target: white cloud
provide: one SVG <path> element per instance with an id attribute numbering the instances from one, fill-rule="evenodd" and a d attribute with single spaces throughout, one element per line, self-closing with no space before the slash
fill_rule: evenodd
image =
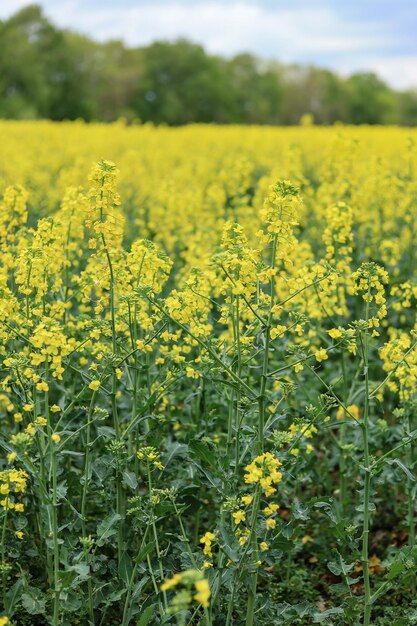
<path id="1" fill-rule="evenodd" d="M 342 74 L 346 76 L 355 72 L 375 72 L 380 78 L 393 87 L 400 90 L 412 87 L 417 87 L 417 55 L 408 55 L 402 54 L 392 55 L 377 56 L 371 55 L 364 58 L 360 55 L 350 57 L 349 61 L 343 61 L 339 66 L 331 65 Z"/>
<path id="2" fill-rule="evenodd" d="M 259 3 L 238 1 L 226 5 L 216 1 L 205 0 L 191 5 L 185 2 L 157 3 L 133 6 L 94 9 L 81 2 L 65 1 L 48 5 L 47 12 L 60 26 L 70 26 L 81 29 L 102 40 L 110 38 L 121 38 L 131 45 L 146 44 L 157 39 L 172 39 L 182 36 L 204 43 L 211 52 L 233 54 L 246 49 L 262 55 L 291 59 L 312 54 L 345 53 L 366 49 L 373 49 L 384 44 L 386 39 L 367 26 L 356 23 L 347 23 L 339 18 L 336 12 L 327 8 L 269 9 Z"/>
<path id="3" fill-rule="evenodd" d="M 29 4 L 27 0 L 0 0 L 0 19 L 6 18 L 15 13 L 25 6 Z"/>
<path id="4" fill-rule="evenodd" d="M 379 59 L 370 60 L 368 66 L 372 69 L 388 83 L 398 89 L 406 89 L 412 86 L 417 87 L 417 55 L 408 56 L 402 55 L 390 58 L 390 57 Z"/>

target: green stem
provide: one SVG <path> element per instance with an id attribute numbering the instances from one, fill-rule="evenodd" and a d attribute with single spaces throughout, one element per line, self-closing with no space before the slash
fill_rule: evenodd
<path id="1" fill-rule="evenodd" d="M 94 390 L 90 403 L 86 428 L 86 435 L 85 452 L 83 473 L 84 479 L 81 508 L 81 514 L 82 534 L 85 539 L 87 537 L 86 518 L 87 518 L 86 511 L 90 466 L 91 427 L 92 420 L 91 419 L 96 393 Z M 92 581 L 90 576 L 88 580 L 88 603 L 90 620 L 94 625 L 94 611 L 93 598 Z"/>
<path id="2" fill-rule="evenodd" d="M 109 270 L 110 278 L 110 302 L 111 324 L 112 344 L 113 356 L 117 356 L 117 342 L 116 333 L 115 310 L 115 280 L 113 266 L 110 254 L 105 237 L 103 232 L 101 232 L 101 238 Z M 122 497 L 123 498 L 121 482 L 119 474 L 119 463 L 117 458 L 116 479 L 116 511 L 120 516 L 121 520 L 118 529 L 118 539 L 117 543 L 118 557 L 118 563 L 120 567 L 123 550 L 123 538 L 124 534 Z M 120 430 L 116 397 L 117 387 L 117 377 L 114 366 L 113 368 L 112 380 L 111 401 L 113 421 L 116 439 L 117 444 L 120 440 Z M 103 224 L 103 211 L 101 207 L 100 212 L 100 220 Z"/>
<path id="3" fill-rule="evenodd" d="M 57 468 L 55 444 L 52 442 L 51 460 L 52 484 L 52 504 L 53 510 L 52 515 L 53 529 L 52 527 L 53 537 L 54 579 L 53 623 L 54 626 L 58 626 L 60 619 L 59 615 L 60 611 L 60 590 L 59 567 L 59 555 L 58 532 L 58 521 L 57 517 L 58 513 L 57 509 L 58 505 L 57 496 Z"/>
<path id="4" fill-rule="evenodd" d="M 240 445 L 240 427 L 241 423 L 240 418 L 240 407 L 241 395 L 239 390 L 237 390 L 234 405 L 234 409 L 235 417 L 234 415 L 235 441 L 235 463 L 234 474 L 236 480 L 239 469 Z M 235 310 L 235 338 L 237 354 L 237 371 L 236 371 L 238 378 L 241 378 L 242 370 L 242 356 L 240 336 L 240 305 L 239 296 L 235 296 L 235 301 L 236 305 Z"/>
<path id="5" fill-rule="evenodd" d="M 149 528 L 149 524 L 148 524 L 144 533 L 140 547 L 138 551 L 138 556 L 132 571 L 129 581 L 126 597 L 124 605 L 123 613 L 121 626 L 128 626 L 127 619 L 127 615 L 134 582 L 136 577 L 137 570 L 140 562 L 139 557 L 145 543 L 148 533 Z M 158 593 L 158 589 L 156 587 L 156 593 Z"/>
<path id="6" fill-rule="evenodd" d="M 368 433 L 369 409 L 369 334 L 367 328 L 364 335 L 363 350 L 363 358 L 365 385 L 364 412 L 362 425 L 364 461 L 364 469 L 365 473 L 364 480 L 363 503 L 363 521 L 362 544 L 362 561 L 364 588 L 364 626 L 370 626 L 371 610 L 372 606 L 371 601 L 371 591 L 369 569 L 369 531 L 370 522 L 369 515 L 371 476 L 369 441 Z M 369 318 L 370 284 L 367 295 L 365 320 L 368 324 Z"/>
<path id="7" fill-rule="evenodd" d="M 242 386 L 252 399 L 254 396 L 254 392 L 248 384 L 236 375 L 230 367 L 217 355 L 215 351 L 198 336 L 193 333 L 189 328 L 171 316 L 168 311 L 161 306 L 158 302 L 145 294 L 148 299 L 158 310 L 199 344 L 211 357 L 238 385 Z"/>
<path id="8" fill-rule="evenodd" d="M 182 539 L 187 548 L 188 553 L 190 557 L 191 562 L 194 568 L 197 569 L 197 564 L 189 544 L 189 541 L 186 534 L 182 519 L 181 514 L 174 500 L 172 500 L 175 511 L 180 527 L 181 531 Z"/>
<path id="9" fill-rule="evenodd" d="M 60 586 L 59 569 L 60 561 L 58 537 L 58 501 L 57 478 L 57 459 L 56 444 L 52 439 L 52 434 L 54 429 L 51 423 L 49 407 L 49 391 L 45 391 L 44 398 L 44 402 L 45 416 L 47 421 L 47 425 L 51 458 L 52 497 L 52 528 L 53 554 L 53 582 L 54 586 L 53 597 L 53 613 L 52 622 L 53 626 L 58 626 L 60 622 Z M 48 368 L 46 365 L 45 370 L 45 381 L 48 382 Z"/>
<path id="10" fill-rule="evenodd" d="M 412 550 L 415 545 L 415 517 L 414 513 L 415 499 L 415 485 L 414 481 L 407 477 L 408 512 L 409 545 Z M 413 455 L 413 447 L 410 443 L 407 450 L 407 456 L 408 466 L 411 472 L 414 464 Z M 416 577 L 414 572 L 411 573 L 411 584 L 413 596 L 415 595 L 416 589 Z M 411 428 L 410 420 L 410 416 L 408 413 L 407 420 L 407 431 L 410 432 Z"/>
<path id="11" fill-rule="evenodd" d="M 2 529 L 1 542 L 1 564 L 4 569 L 6 565 L 5 558 L 6 542 L 5 544 L 7 526 L 8 514 L 8 508 L 4 508 L 4 516 Z M 3 568 L 2 574 L 2 583 L 3 603 L 3 607 L 6 608 L 6 573 Z"/>
<path id="12" fill-rule="evenodd" d="M 346 435 L 346 413 L 344 413 L 344 419 L 341 425 L 339 433 L 340 464 L 339 480 L 340 492 L 340 499 L 342 517 L 348 502 L 347 493 L 347 462 L 346 453 L 344 447 Z M 342 350 L 342 361 L 341 359 L 342 367 L 343 389 L 343 399 L 346 404 L 347 402 L 347 378 L 344 352 Z"/>
<path id="13" fill-rule="evenodd" d="M 256 488 L 256 491 L 253 503 L 251 518 L 251 528 L 248 540 L 247 545 L 252 547 L 252 555 L 251 559 L 252 563 L 257 561 L 258 548 L 257 544 L 256 529 L 257 519 L 260 505 L 261 493 L 259 483 Z M 252 574 L 248 590 L 248 599 L 245 626 L 253 626 L 256 606 L 256 597 L 258 574 L 257 568 L 253 574 Z"/>
<path id="14" fill-rule="evenodd" d="M 270 301 L 267 322 L 265 326 L 265 340 L 262 365 L 262 369 L 259 396 L 258 398 L 259 416 L 257 442 L 256 446 L 258 455 L 262 454 L 264 450 L 264 439 L 266 404 L 266 386 L 268 378 L 269 351 L 270 345 L 270 334 L 272 319 L 272 312 L 274 305 L 275 298 L 274 279 L 273 273 L 270 280 Z M 256 595 L 258 575 L 257 568 L 252 574 L 249 586 L 247 611 L 246 616 L 246 626 L 252 626 L 253 622 L 256 605 Z M 260 500 L 260 492 L 258 488 L 256 493 L 252 515 L 252 526 L 250 536 L 250 541 L 252 545 L 254 555 L 257 555 L 258 549 L 255 529 Z M 271 269 L 275 268 L 276 257 L 278 241 L 278 235 L 274 234 L 271 263 Z M 254 557 L 256 562 L 258 560 Z"/>
<path id="15" fill-rule="evenodd" d="M 291 548 L 288 551 L 288 553 L 286 563 L 286 574 L 285 581 L 286 587 L 288 590 L 290 579 L 291 571 L 293 560 L 293 552 Z"/>
<path id="16" fill-rule="evenodd" d="M 260 454 L 264 451 L 264 433 L 265 423 L 266 401 L 266 386 L 268 378 L 269 349 L 270 347 L 270 334 L 272 319 L 272 310 L 274 306 L 275 299 L 274 276 L 272 275 L 270 279 L 270 299 L 269 310 L 267 320 L 265 327 L 265 342 L 263 355 L 262 370 L 259 396 L 258 400 L 259 410 L 258 437 L 257 442 L 257 453 Z M 271 264 L 271 269 L 275 270 L 276 257 L 278 242 L 278 235 L 275 233 L 273 241 Z"/>
<path id="17" fill-rule="evenodd" d="M 234 600 L 236 588 L 236 578 L 235 573 L 233 577 L 233 582 L 231 595 L 230 599 L 228 603 L 228 609 L 226 618 L 226 622 L 225 626 L 230 626 L 233 613 L 234 605 Z"/>
<path id="18" fill-rule="evenodd" d="M 165 577 L 163 568 L 160 548 L 156 526 L 154 513 L 153 510 L 151 512 L 152 518 L 151 522 L 153 533 L 156 549 L 157 557 L 159 568 L 161 583 Z M 150 498 L 152 494 L 152 483 L 150 466 L 149 461 L 146 462 L 147 468 L 148 485 L 149 493 Z M 164 590 L 163 594 L 165 610 L 166 611 L 168 607 L 166 592 Z"/>

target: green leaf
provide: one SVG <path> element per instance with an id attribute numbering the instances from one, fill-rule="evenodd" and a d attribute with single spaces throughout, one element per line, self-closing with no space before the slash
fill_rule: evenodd
<path id="1" fill-rule="evenodd" d="M 334 575 L 339 576 L 341 576 L 343 572 L 343 571 L 340 564 L 334 561 L 331 561 L 327 563 L 328 570 L 329 569 Z"/>
<path id="2" fill-rule="evenodd" d="M 239 545 L 234 534 L 226 524 L 220 524 L 219 528 L 221 536 L 222 542 L 221 546 L 224 551 L 228 557 L 232 562 L 237 562 L 239 559 L 238 548 L 239 550 Z"/>
<path id="3" fill-rule="evenodd" d="M 22 594 L 21 601 L 24 608 L 30 615 L 44 614 L 46 605 L 46 601 L 45 599 L 39 590 L 33 589 L 32 588 L 27 592 Z"/>
<path id="4" fill-rule="evenodd" d="M 66 481 L 62 481 L 57 487 L 57 499 L 60 500 L 65 499 L 67 494 L 68 488 Z"/>
<path id="5" fill-rule="evenodd" d="M 370 512 L 372 513 L 376 511 L 376 506 L 374 503 L 370 502 L 368 504 L 368 512 Z M 355 508 L 356 511 L 362 513 L 364 512 L 364 506 L 365 505 L 361 504 L 356 507 Z"/>
<path id="6" fill-rule="evenodd" d="M 141 615 L 139 619 L 136 624 L 136 626 L 146 626 L 148 625 L 156 610 L 156 604 L 154 604 L 149 606 L 141 612 Z"/>
<path id="7" fill-rule="evenodd" d="M 218 490 L 222 489 L 221 488 L 221 481 L 217 478 L 210 472 L 209 471 L 204 469 L 198 461 L 195 461 L 194 464 L 211 485 Z"/>
<path id="8" fill-rule="evenodd" d="M 404 560 L 403 559 L 399 559 L 394 561 L 391 565 L 387 576 L 387 580 L 391 580 L 393 579 L 403 572 L 404 569 L 406 569 L 406 564 Z"/>
<path id="9" fill-rule="evenodd" d="M 394 459 L 390 459 L 385 462 L 390 465 L 396 465 L 405 473 L 407 477 L 410 481 L 415 482 L 416 480 L 415 476 L 409 470 L 400 459 L 396 458 Z"/>
<path id="10" fill-rule="evenodd" d="M 327 566 L 330 571 L 337 576 L 346 575 L 351 572 L 355 565 L 355 563 L 347 564 L 341 556 L 339 552 L 336 552 L 340 560 L 328 562 Z"/>
<path id="11" fill-rule="evenodd" d="M 173 459 L 177 457 L 184 458 L 188 455 L 189 450 L 187 445 L 177 442 L 171 442 L 167 447 L 166 451 L 163 456 L 162 461 L 166 469 Z"/>
<path id="12" fill-rule="evenodd" d="M 77 593 L 75 590 L 61 591 L 60 602 L 63 609 L 69 612 L 74 611 L 78 611 L 82 607 L 83 601 L 82 597 L 80 597 L 79 592 L 79 588 Z"/>
<path id="13" fill-rule="evenodd" d="M 308 508 L 304 506 L 299 502 L 295 502 L 295 503 L 292 508 L 292 513 L 294 518 L 296 519 L 305 520 L 309 519 L 309 512 Z"/>
<path id="14" fill-rule="evenodd" d="M 151 540 L 151 542 L 146 543 L 139 552 L 135 558 L 135 562 L 139 563 L 144 560 L 147 556 L 149 554 L 154 550 L 155 546 L 155 542 Z"/>
<path id="15" fill-rule="evenodd" d="M 317 508 L 322 508 L 326 514 L 334 524 L 337 524 L 339 520 L 338 519 L 335 512 L 334 508 L 334 504 L 333 500 L 331 500 L 327 502 L 325 501 L 319 501 L 314 503 L 314 507 Z"/>
<path id="16" fill-rule="evenodd" d="M 7 611 L 9 615 L 13 614 L 14 608 L 19 599 L 20 599 L 23 586 L 23 583 L 21 579 L 18 579 L 16 583 L 11 587 L 7 593 Z"/>
<path id="17" fill-rule="evenodd" d="M 123 475 L 123 484 L 133 490 L 137 489 L 138 483 L 136 476 L 133 472 L 123 472 L 122 477 Z"/>
<path id="18" fill-rule="evenodd" d="M 132 573 L 133 568 L 132 561 L 127 552 L 124 552 L 120 560 L 118 571 L 120 578 L 127 584 L 129 583 Z"/>
<path id="19" fill-rule="evenodd" d="M 114 429 L 110 427 L 106 426 L 98 426 L 97 428 L 97 432 L 98 436 L 99 436 L 106 440 L 110 440 L 114 439 L 115 436 Z"/>
<path id="20" fill-rule="evenodd" d="M 97 526 L 97 546 L 103 546 L 107 539 L 117 533 L 117 526 L 121 519 L 120 515 L 116 513 L 113 513 L 104 518 Z"/>
<path id="21" fill-rule="evenodd" d="M 74 587 L 79 586 L 80 583 L 85 581 L 89 579 L 90 573 L 90 566 L 85 563 L 78 563 L 71 567 L 70 570 L 76 572 L 77 576 L 73 581 L 71 586 Z"/>
<path id="22" fill-rule="evenodd" d="M 338 607 L 334 607 L 327 610 L 321 613 L 317 613 L 314 615 L 313 622 L 316 623 L 321 623 L 326 622 L 328 618 L 334 615 L 340 615 L 344 614 L 344 609 L 340 606 Z"/>
<path id="23" fill-rule="evenodd" d="M 207 444 L 200 440 L 195 439 L 189 442 L 189 447 L 193 456 L 197 457 L 199 460 L 203 461 L 209 465 L 214 465 L 216 460 L 214 453 L 210 449 Z"/>
<path id="24" fill-rule="evenodd" d="M 302 618 L 306 616 L 310 613 L 311 607 L 311 603 L 306 600 L 297 604 L 293 605 L 292 609 L 293 608 L 297 614 L 298 617 Z"/>

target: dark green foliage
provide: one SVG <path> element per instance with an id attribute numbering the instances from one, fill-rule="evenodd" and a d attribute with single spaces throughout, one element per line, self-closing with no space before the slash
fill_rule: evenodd
<path id="1" fill-rule="evenodd" d="M 123 117 L 129 120 L 177 125 L 199 122 L 261 124 L 298 124 L 303 113 L 311 113 L 318 124 L 331 124 L 338 121 L 355 124 L 392 124 L 415 125 L 417 121 L 417 91 L 395 92 L 372 73 L 360 73 L 345 79 L 330 71 L 313 67 L 285 66 L 275 61 L 262 61 L 250 54 L 240 54 L 229 60 L 206 53 L 201 46 L 184 40 L 173 42 L 157 42 L 143 48 L 127 48 L 120 40 L 102 44 L 73 32 L 59 29 L 50 23 L 37 5 L 30 5 L 0 24 L 0 117 L 21 119 L 48 118 L 55 120 L 76 119 L 111 121 Z"/>

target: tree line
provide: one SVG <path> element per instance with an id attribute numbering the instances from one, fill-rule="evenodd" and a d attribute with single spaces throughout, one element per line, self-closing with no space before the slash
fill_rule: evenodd
<path id="1" fill-rule="evenodd" d="M 351 124 L 390 124 L 413 125 L 417 124 L 417 90 L 395 91 L 373 73 L 357 73 L 345 78 L 331 71 L 311 66 L 285 65 L 277 61 L 265 61 L 245 52 L 229 59 L 207 53 L 202 46 L 182 39 L 175 42 L 157 42 L 145 47 L 131 48 L 118 41 L 100 43 L 75 32 L 58 28 L 47 19 L 38 5 L 29 5 L 5 21 L 0 21 L 0 117 L 23 119 L 49 118 L 53 120 L 75 119 L 111 121 L 123 117 L 128 120 L 179 125 L 194 122 L 297 125 L 308 113 L 317 124 L 331 124 L 338 121 Z"/>

